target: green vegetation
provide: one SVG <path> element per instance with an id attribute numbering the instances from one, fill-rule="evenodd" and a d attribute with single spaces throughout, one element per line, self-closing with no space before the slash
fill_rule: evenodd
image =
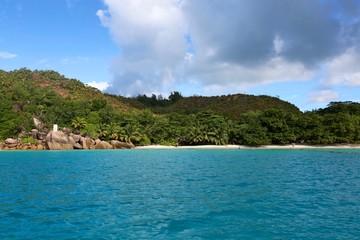
<path id="1" fill-rule="evenodd" d="M 10 72 L 0 71 L 0 140 L 25 134 L 34 128 L 33 117 L 42 121 L 41 131 L 49 131 L 56 122 L 61 128 L 66 127 L 85 135 L 104 140 L 118 140 L 139 145 L 160 144 L 164 145 L 237 144 L 249 145 L 286 144 L 297 142 L 314 144 L 360 143 L 360 104 L 353 102 L 331 102 L 326 108 L 303 113 L 294 105 L 274 97 L 266 96 L 256 96 L 240 94 L 227 96 L 205 97 L 184 97 L 178 92 L 171 93 L 169 97 L 141 95 L 135 98 L 128 98 L 105 94 L 74 79 L 68 79 L 54 71 L 31 71 L 26 68 Z M 23 142 L 32 142 L 32 138 L 22 138 Z"/>
<path id="2" fill-rule="evenodd" d="M 27 143 L 34 144 L 38 141 L 32 137 L 26 137 L 21 139 L 21 143 L 26 144 Z"/>

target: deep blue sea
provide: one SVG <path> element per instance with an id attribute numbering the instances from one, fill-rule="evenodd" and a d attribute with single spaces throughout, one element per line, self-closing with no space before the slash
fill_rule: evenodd
<path id="1" fill-rule="evenodd" d="M 183 150 L 42 151 L 0 151 L 0 239 L 360 239 L 360 150 Z"/>

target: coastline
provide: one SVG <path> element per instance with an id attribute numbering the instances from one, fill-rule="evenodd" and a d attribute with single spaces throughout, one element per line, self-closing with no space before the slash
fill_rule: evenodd
<path id="1" fill-rule="evenodd" d="M 292 149 L 296 150 L 313 149 L 360 149 L 360 144 L 345 144 L 323 145 L 309 145 L 299 144 L 291 145 L 293 144 L 289 144 L 287 145 L 265 145 L 257 146 L 235 145 L 209 145 L 187 146 L 168 146 L 158 145 L 138 146 L 134 148 L 137 149 L 172 149 Z"/>
<path id="2" fill-rule="evenodd" d="M 154 144 L 154 145 L 141 146 L 137 146 L 122 148 L 123 147 L 117 148 L 112 146 L 111 148 L 101 148 L 73 149 L 53 149 L 54 150 L 73 150 L 77 151 L 86 150 L 104 150 L 102 149 L 113 150 L 131 149 L 140 150 L 171 150 L 190 149 L 199 150 L 203 149 L 224 150 L 233 150 L 237 149 L 250 150 L 262 150 L 266 149 L 271 150 L 296 150 L 319 149 L 360 149 L 360 144 L 341 144 L 319 145 L 294 144 L 278 145 L 261 145 L 257 146 L 239 145 L 234 145 L 230 144 L 226 145 L 206 145 L 184 146 L 172 146 L 158 145 Z M 40 148 L 19 148 L 21 149 L 14 148 L 6 149 L 0 147 L 0 151 L 17 151 L 15 150 L 24 151 L 47 151 L 52 149 Z"/>

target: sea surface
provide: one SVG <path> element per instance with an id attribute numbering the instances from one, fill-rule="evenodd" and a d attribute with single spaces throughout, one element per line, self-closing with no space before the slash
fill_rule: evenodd
<path id="1" fill-rule="evenodd" d="M 0 239 L 360 239 L 360 150 L 212 150 L 180 150 L 41 151 L 0 151 Z"/>

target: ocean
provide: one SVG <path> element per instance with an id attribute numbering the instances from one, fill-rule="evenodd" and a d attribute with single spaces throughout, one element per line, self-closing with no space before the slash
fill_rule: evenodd
<path id="1" fill-rule="evenodd" d="M 147 150 L 56 151 L 0 151 L 0 239 L 360 239 L 360 150 L 341 149 L 307 150 L 255 150 L 251 149 L 223 150 Z"/>

